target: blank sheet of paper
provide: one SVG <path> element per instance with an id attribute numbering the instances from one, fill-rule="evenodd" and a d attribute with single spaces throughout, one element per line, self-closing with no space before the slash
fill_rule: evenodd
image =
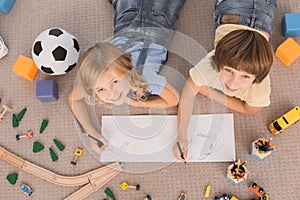
<path id="1" fill-rule="evenodd" d="M 122 162 L 173 162 L 177 161 L 173 155 L 172 149 L 177 140 L 177 115 L 131 115 L 129 116 L 102 116 L 102 134 L 108 141 L 108 145 L 105 150 L 100 156 L 100 162 L 113 162 L 117 161 Z M 189 148 L 187 162 L 222 162 L 233 161 L 236 159 L 235 150 L 234 125 L 233 118 L 233 114 L 208 114 L 206 115 L 193 115 L 189 124 L 188 133 Z"/>

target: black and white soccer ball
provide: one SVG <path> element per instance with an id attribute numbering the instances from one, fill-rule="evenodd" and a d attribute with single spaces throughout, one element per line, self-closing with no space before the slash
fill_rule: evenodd
<path id="1" fill-rule="evenodd" d="M 35 63 L 40 70 L 45 73 L 52 75 L 60 75 L 65 74 L 72 70 L 76 65 L 78 61 L 80 53 L 80 49 L 78 41 L 73 35 L 64 30 L 60 28 L 53 28 L 44 31 L 39 34 L 35 40 L 33 44 L 32 51 L 32 56 Z"/>

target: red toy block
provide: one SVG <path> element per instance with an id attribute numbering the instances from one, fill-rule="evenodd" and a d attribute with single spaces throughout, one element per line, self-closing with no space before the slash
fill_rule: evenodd
<path id="1" fill-rule="evenodd" d="M 38 67 L 35 65 L 33 60 L 29 58 L 22 55 L 19 55 L 19 56 L 12 70 L 14 72 L 21 77 L 22 77 L 29 80 L 33 80 L 36 75 L 36 74 L 38 71 Z"/>
<path id="2" fill-rule="evenodd" d="M 300 53 L 300 47 L 298 43 L 293 39 L 291 38 L 286 39 L 281 45 L 280 44 L 276 50 L 275 55 L 287 68 L 293 61 L 294 61 L 299 57 Z"/>

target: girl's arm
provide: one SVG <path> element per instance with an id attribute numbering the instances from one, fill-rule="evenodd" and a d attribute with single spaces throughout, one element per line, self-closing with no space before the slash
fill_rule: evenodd
<path id="1" fill-rule="evenodd" d="M 146 101 L 144 102 L 129 100 L 128 103 L 131 106 L 140 107 L 149 108 L 157 106 L 157 107 L 166 108 L 177 106 L 179 101 L 179 95 L 175 88 L 168 83 L 166 83 L 166 85 L 163 90 L 159 96 L 151 97 Z"/>
<path id="2" fill-rule="evenodd" d="M 69 105 L 73 113 L 81 125 L 85 130 L 89 134 L 103 142 L 104 145 L 101 147 L 98 146 L 97 142 L 89 138 L 92 149 L 98 153 L 101 153 L 104 149 L 107 143 L 106 139 L 100 135 L 100 134 L 92 125 L 88 115 L 84 100 L 85 96 L 85 93 L 79 81 L 78 83 L 69 94 L 68 99 Z"/>
<path id="3" fill-rule="evenodd" d="M 245 114 L 252 115 L 260 111 L 263 107 L 254 107 L 247 104 L 246 102 L 234 97 L 230 97 L 218 91 L 208 87 L 205 87 L 199 92 L 203 95 L 231 109 L 238 112 Z"/>

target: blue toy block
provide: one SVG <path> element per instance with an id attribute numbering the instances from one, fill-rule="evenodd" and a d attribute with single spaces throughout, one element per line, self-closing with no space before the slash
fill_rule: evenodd
<path id="1" fill-rule="evenodd" d="M 15 0 L 0 0 L 0 11 L 6 14 L 8 14 L 12 8 L 15 3 Z"/>
<path id="2" fill-rule="evenodd" d="M 282 31 L 284 36 L 291 37 L 300 36 L 300 13 L 292 13 L 290 14 L 284 14 L 284 16 L 282 22 Z"/>
<path id="3" fill-rule="evenodd" d="M 36 83 L 36 98 L 40 100 L 42 102 L 57 101 L 58 99 L 58 85 L 52 80 L 37 80 Z"/>

